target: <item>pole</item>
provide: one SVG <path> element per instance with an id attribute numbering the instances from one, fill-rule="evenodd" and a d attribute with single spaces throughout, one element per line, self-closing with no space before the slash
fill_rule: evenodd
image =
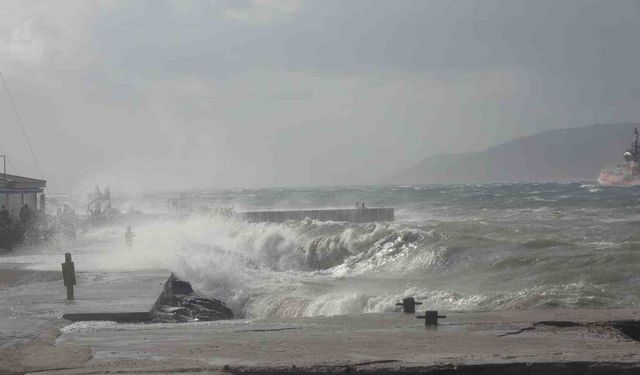
<path id="1" fill-rule="evenodd" d="M 634 131 L 634 152 L 633 159 L 634 157 L 634 162 L 638 162 L 640 157 L 639 153 L 638 136 L 638 128 L 635 128 Z"/>
<path id="2" fill-rule="evenodd" d="M 74 300 L 74 285 L 76 284 L 76 280 L 74 263 L 72 259 L 71 253 L 65 253 L 65 263 L 62 263 L 62 269 L 64 285 L 66 286 L 67 294 L 67 300 Z"/>

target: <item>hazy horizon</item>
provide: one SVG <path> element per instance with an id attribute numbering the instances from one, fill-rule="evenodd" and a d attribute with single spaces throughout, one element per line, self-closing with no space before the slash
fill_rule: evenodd
<path id="1" fill-rule="evenodd" d="M 396 1 L 222 0 L 200 1 L 6 1 L 0 12 L 0 65 L 51 192 L 88 191 L 98 184 L 122 190 L 247 187 L 360 185 L 375 183 L 433 154 L 476 151 L 519 137 L 547 130 L 603 123 L 636 122 L 640 119 L 638 70 L 640 55 L 634 37 L 640 34 L 640 1 Z M 40 178 L 3 87 L 0 108 L 3 135 L 0 147 L 10 158 L 9 172 Z"/>

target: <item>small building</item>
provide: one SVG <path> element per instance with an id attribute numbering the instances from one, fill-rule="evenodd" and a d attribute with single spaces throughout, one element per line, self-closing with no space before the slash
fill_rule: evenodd
<path id="1" fill-rule="evenodd" d="M 28 204 L 36 214 L 38 216 L 44 215 L 45 211 L 45 198 L 44 189 L 46 186 L 46 181 L 37 179 L 0 173 L 0 205 L 5 205 L 11 216 L 15 217 L 19 216 L 20 211 L 24 204 Z"/>

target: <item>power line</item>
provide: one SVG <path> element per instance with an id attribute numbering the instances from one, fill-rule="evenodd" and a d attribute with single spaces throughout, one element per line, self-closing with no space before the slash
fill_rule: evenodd
<path id="1" fill-rule="evenodd" d="M 41 169 L 36 156 L 34 152 L 23 124 L 12 97 L 4 76 L 0 70 L 0 77 L 2 80 L 8 97 L 12 106 L 14 112 L 16 116 L 18 124 L 20 125 L 23 135 L 30 151 L 36 166 L 39 172 L 42 179 L 45 179 L 44 175 Z"/>

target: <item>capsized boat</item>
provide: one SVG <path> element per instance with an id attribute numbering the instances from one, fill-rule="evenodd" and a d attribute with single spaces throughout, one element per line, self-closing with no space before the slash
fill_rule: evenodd
<path id="1" fill-rule="evenodd" d="M 631 147 L 623 154 L 625 162 L 624 163 L 604 168 L 600 173 L 598 177 L 598 182 L 603 186 L 617 186 L 621 187 L 640 186 L 640 158 L 638 134 L 638 129 L 634 128 L 634 139 Z"/>

